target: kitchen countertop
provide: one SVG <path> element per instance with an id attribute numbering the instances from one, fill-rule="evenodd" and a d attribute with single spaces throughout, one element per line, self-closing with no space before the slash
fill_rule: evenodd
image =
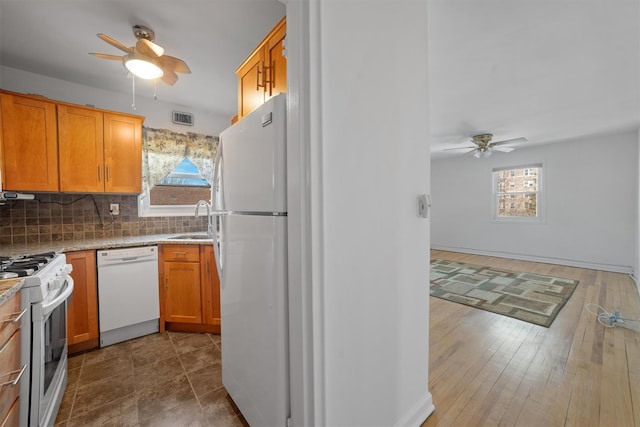
<path id="1" fill-rule="evenodd" d="M 0 256 L 16 256 L 24 254 L 31 254 L 47 252 L 67 252 L 83 250 L 93 250 L 130 247 L 139 246 L 146 246 L 165 243 L 170 244 L 212 244 L 215 239 L 176 239 L 175 236 L 204 235 L 204 231 L 199 233 L 178 233 L 110 238 L 80 240 L 59 242 L 4 245 L 0 249 Z M 23 278 L 8 279 L 0 280 L 0 306 L 22 288 Z"/>
<path id="2" fill-rule="evenodd" d="M 7 301 L 16 293 L 22 288 L 23 278 L 15 278 L 9 279 L 0 280 L 0 305 Z"/>
<path id="3" fill-rule="evenodd" d="M 176 236 L 201 235 L 205 232 L 195 233 L 179 233 L 133 236 L 125 237 L 90 239 L 58 242 L 3 245 L 0 249 L 0 256 L 17 256 L 23 254 L 32 254 L 46 252 L 67 252 L 83 250 L 94 250 L 103 249 L 153 245 L 162 243 L 181 244 L 209 244 L 213 243 L 213 239 L 175 239 Z"/>

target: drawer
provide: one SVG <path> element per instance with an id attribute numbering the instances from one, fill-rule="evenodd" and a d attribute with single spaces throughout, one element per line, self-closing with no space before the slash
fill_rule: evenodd
<path id="1" fill-rule="evenodd" d="M 161 245 L 161 260 L 164 261 L 191 262 L 199 262 L 199 245 Z"/>
<path id="2" fill-rule="evenodd" d="M 2 424 L 0 424 L 0 427 L 19 427 L 19 420 L 20 410 L 19 412 L 20 401 L 18 397 L 12 405 L 9 410 L 6 416 L 2 421 Z"/>
<path id="3" fill-rule="evenodd" d="M 20 326 L 21 313 L 21 303 L 20 292 L 18 292 L 6 302 L 0 306 L 0 348 Z"/>
<path id="4" fill-rule="evenodd" d="M 4 419 L 9 412 L 12 405 L 19 395 L 22 368 L 20 364 L 21 359 L 20 344 L 20 330 L 17 329 L 6 344 L 0 348 L 0 419 Z"/>

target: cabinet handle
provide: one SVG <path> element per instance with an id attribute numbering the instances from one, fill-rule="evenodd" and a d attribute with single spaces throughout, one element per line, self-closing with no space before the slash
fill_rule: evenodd
<path id="1" fill-rule="evenodd" d="M 173 254 L 176 255 L 186 255 L 186 252 L 182 251 L 174 251 Z"/>
<path id="2" fill-rule="evenodd" d="M 206 259 L 206 272 L 208 275 L 209 271 L 209 259 Z"/>
<path id="3" fill-rule="evenodd" d="M 270 71 L 270 82 L 271 90 L 276 87 L 275 78 L 276 69 L 275 64 L 276 66 L 275 61 L 272 61 Z"/>
<path id="4" fill-rule="evenodd" d="M 110 167 L 108 164 L 106 167 L 106 180 L 107 182 L 110 181 Z"/>
<path id="5" fill-rule="evenodd" d="M 14 324 L 19 322 L 20 320 L 28 310 L 28 308 L 26 308 L 21 311 L 22 312 L 16 313 L 14 313 L 10 316 L 15 316 L 15 317 L 4 320 L 3 323 L 12 323 Z"/>
<path id="6" fill-rule="evenodd" d="M 26 364 L 21 367 L 23 368 L 8 373 L 8 374 L 5 375 L 11 375 L 19 372 L 18 376 L 12 381 L 8 381 L 0 384 L 0 387 L 9 386 L 13 387 L 17 385 L 21 378 L 27 367 L 27 364 Z"/>
<path id="7" fill-rule="evenodd" d="M 101 172 L 101 167 L 99 164 L 98 169 L 98 180 L 99 182 L 102 181 Z"/>
<path id="8" fill-rule="evenodd" d="M 264 86 L 260 84 L 260 76 L 263 71 L 262 72 L 261 68 L 258 68 L 257 72 L 256 85 L 256 91 L 257 91 L 261 88 L 259 87 L 264 87 Z"/>

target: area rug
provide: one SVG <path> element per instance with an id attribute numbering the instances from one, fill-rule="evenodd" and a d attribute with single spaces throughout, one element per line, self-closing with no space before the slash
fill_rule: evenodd
<path id="1" fill-rule="evenodd" d="M 549 327 L 559 312 L 569 299 L 578 284 L 578 281 L 524 272 L 519 272 L 438 259 L 433 259 L 431 263 L 430 279 L 431 283 L 430 292 L 432 296 L 454 302 L 482 309 L 539 325 Z"/>

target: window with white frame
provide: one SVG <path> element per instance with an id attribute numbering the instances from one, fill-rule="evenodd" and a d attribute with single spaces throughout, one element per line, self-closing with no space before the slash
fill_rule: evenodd
<path id="1" fill-rule="evenodd" d="M 497 168 L 492 170 L 493 184 L 493 216 L 495 221 L 542 221 L 542 209 L 543 203 L 542 178 L 543 164 L 538 164 L 515 167 Z"/>

